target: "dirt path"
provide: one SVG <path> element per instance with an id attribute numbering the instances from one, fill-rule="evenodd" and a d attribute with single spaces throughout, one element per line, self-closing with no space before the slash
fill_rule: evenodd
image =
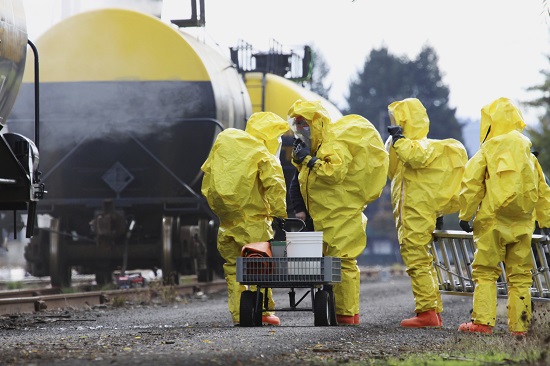
<path id="1" fill-rule="evenodd" d="M 163 365 L 173 364 L 182 365 L 318 365 L 332 359 L 340 363 L 368 359 L 384 359 L 412 353 L 441 350 L 448 353 L 448 346 L 460 338 L 456 330 L 461 322 L 468 320 L 472 301 L 470 296 L 444 296 L 444 327 L 440 330 L 412 330 L 399 328 L 399 320 L 413 315 L 414 305 L 408 277 L 399 277 L 384 281 L 363 281 L 361 292 L 361 324 L 356 327 L 314 327 L 312 312 L 280 312 L 282 327 L 233 328 L 227 309 L 225 293 L 212 295 L 208 298 L 199 296 L 183 299 L 177 303 L 162 306 L 133 304 L 118 308 L 105 307 L 81 311 L 47 312 L 33 315 L 0 319 L 0 349 L 2 365 Z M 288 304 L 288 289 L 275 289 L 275 299 L 279 307 Z M 504 324 L 499 324 L 497 328 L 504 329 Z"/>

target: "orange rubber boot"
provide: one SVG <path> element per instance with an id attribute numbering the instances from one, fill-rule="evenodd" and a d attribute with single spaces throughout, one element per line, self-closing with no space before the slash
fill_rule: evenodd
<path id="1" fill-rule="evenodd" d="M 467 322 L 469 323 L 463 323 L 459 326 L 458 331 L 463 332 L 481 333 L 486 334 L 492 334 L 492 327 L 488 325 L 478 324 L 476 324 L 472 322 Z"/>
<path id="2" fill-rule="evenodd" d="M 440 326 L 443 326 L 443 322 L 442 320 L 441 313 L 437 313 L 437 316 L 439 323 Z"/>
<path id="3" fill-rule="evenodd" d="M 353 315 L 336 315 L 338 325 L 348 326 L 352 325 L 350 326 L 356 325 L 355 320 L 355 316 Z"/>
<path id="4" fill-rule="evenodd" d="M 403 320 L 400 325 L 403 327 L 412 328 L 440 328 L 441 324 L 439 319 L 435 310 L 429 310 L 419 313 L 417 313 L 415 317 Z"/>
<path id="5" fill-rule="evenodd" d="M 355 314 L 354 317 L 354 323 L 355 325 L 359 325 L 360 323 L 360 321 L 359 314 Z"/>
<path id="6" fill-rule="evenodd" d="M 280 324 L 280 320 L 277 316 L 273 315 L 263 315 L 262 318 L 262 325 L 270 325 L 279 326 Z"/>

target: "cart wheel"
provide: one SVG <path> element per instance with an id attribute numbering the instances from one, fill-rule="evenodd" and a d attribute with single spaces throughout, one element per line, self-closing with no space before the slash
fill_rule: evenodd
<path id="1" fill-rule="evenodd" d="M 320 290 L 316 292 L 314 300 L 314 326 L 329 326 L 330 308 L 330 302 L 329 298 L 330 298 L 329 292 L 324 290 Z"/>
<path id="2" fill-rule="evenodd" d="M 262 326 L 262 315 L 263 295 L 260 291 L 259 295 L 260 299 L 257 303 L 257 297 L 258 293 L 248 290 L 241 292 L 240 307 L 240 319 L 239 323 L 240 327 Z"/>
<path id="3" fill-rule="evenodd" d="M 333 290 L 332 285 L 327 285 L 323 287 L 329 294 L 329 321 L 331 326 L 337 326 L 338 324 L 336 315 L 336 311 L 335 296 Z"/>

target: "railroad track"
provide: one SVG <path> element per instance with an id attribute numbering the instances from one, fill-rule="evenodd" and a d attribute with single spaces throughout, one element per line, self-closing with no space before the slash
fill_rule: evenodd
<path id="1" fill-rule="evenodd" d="M 199 283 L 192 279 L 189 283 L 176 286 L 162 286 L 157 282 L 149 282 L 145 288 L 134 288 L 128 289 L 87 291 L 82 289 L 90 289 L 94 276 L 82 276 L 75 280 L 75 287 L 63 290 L 46 286 L 49 280 L 41 278 L 42 282 L 35 280 L 26 284 L 26 286 L 42 286 L 38 288 L 29 288 L 17 290 L 0 291 L 0 316 L 16 314 L 31 313 L 50 310 L 71 309 L 84 309 L 102 305 L 115 304 L 120 304 L 127 301 L 137 303 L 149 303 L 155 299 L 166 300 L 174 299 L 178 296 L 191 296 L 199 293 L 210 294 L 226 290 L 226 280 L 218 280 L 206 283 Z M 361 280 L 379 280 L 388 271 L 377 267 L 361 269 Z M 392 268 L 390 276 L 404 275 L 403 270 L 396 274 Z"/>
<path id="2" fill-rule="evenodd" d="M 162 286 L 156 283 L 152 283 L 148 286 L 140 288 L 63 293 L 57 288 L 27 289 L 0 292 L 0 316 L 38 312 L 48 310 L 71 309 L 84 309 L 107 304 L 123 303 L 127 301 L 147 303 L 156 298 L 163 300 L 169 300 L 181 296 L 190 296 L 199 293 L 208 294 L 220 292 L 226 289 L 226 283 L 224 279 L 202 284 L 198 282 L 175 286 Z"/>
<path id="3" fill-rule="evenodd" d="M 51 280 L 49 276 L 41 277 L 31 277 L 26 277 L 20 280 L 0 280 L 0 294 L 4 293 L 4 291 L 8 290 L 16 284 L 18 289 L 41 289 L 50 287 Z M 95 275 L 84 275 L 74 274 L 72 280 L 72 287 L 78 288 L 91 287 L 95 284 Z"/>

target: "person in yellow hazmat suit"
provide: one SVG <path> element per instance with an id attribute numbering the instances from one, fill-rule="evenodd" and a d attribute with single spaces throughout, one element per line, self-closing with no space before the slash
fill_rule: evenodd
<path id="1" fill-rule="evenodd" d="M 273 238 L 272 218 L 281 219 L 287 218 L 286 193 L 286 186 L 279 155 L 282 144 L 281 136 L 289 129 L 288 122 L 272 112 L 256 112 L 248 120 L 245 131 L 232 128 L 228 128 L 219 134 L 206 161 L 201 168 L 204 174 L 201 190 L 213 212 L 217 215 L 220 221 L 217 243 L 218 251 L 224 259 L 224 272 L 228 288 L 228 305 L 234 324 L 238 326 L 240 319 L 240 296 L 247 287 L 236 282 L 236 258 L 240 256 L 242 247 L 248 243 L 268 241 Z M 270 312 L 262 314 L 263 325 L 280 325 L 280 319 Z M 275 305 L 270 292 L 268 309 L 274 309 Z"/>
<path id="2" fill-rule="evenodd" d="M 531 141 L 521 133 L 526 125 L 519 109 L 508 98 L 500 98 L 481 108 L 480 141 L 480 149 L 467 163 L 460 194 L 460 225 L 463 231 L 472 232 L 476 250 L 472 266 L 472 278 L 475 283 L 471 321 L 460 325 L 458 331 L 491 334 L 496 322 L 497 304 L 497 291 L 496 282 L 501 272 L 500 262 L 504 262 L 508 287 L 508 328 L 513 334 L 524 335 L 529 327 L 532 312 L 531 305 L 532 265 L 531 242 L 536 219 L 542 229 L 550 226 L 550 189 L 546 183 L 544 173 L 536 158 L 531 152 Z"/>
<path id="3" fill-rule="evenodd" d="M 390 134 L 386 146 L 390 153 L 390 166 L 387 174 L 391 182 L 391 194 L 394 218 L 399 240 L 401 255 L 411 282 L 415 305 L 415 317 L 402 320 L 400 326 L 410 328 L 440 327 L 443 325 L 441 314 L 443 307 L 439 286 L 430 247 L 434 229 L 441 229 L 443 216 L 459 210 L 458 195 L 465 164 L 468 159 L 466 150 L 460 142 L 454 139 L 435 140 L 427 138 L 430 122 L 425 107 L 417 98 L 408 98 L 389 104 L 388 109 L 391 125 L 387 128 Z"/>
<path id="4" fill-rule="evenodd" d="M 333 122 L 327 112 L 319 101 L 307 101 L 297 100 L 288 111 L 289 123 L 297 138 L 292 155 L 294 164 L 298 170 L 298 179 L 301 193 L 313 222 L 314 230 L 323 232 L 323 255 L 342 258 L 342 281 L 334 285 L 335 306 L 338 325 L 356 325 L 360 324 L 359 313 L 360 271 L 357 265 L 357 258 L 363 251 L 366 245 L 366 231 L 367 219 L 363 212 L 368 204 L 380 196 L 387 180 L 388 156 L 379 133 L 367 119 L 358 115 L 347 115 Z"/>

